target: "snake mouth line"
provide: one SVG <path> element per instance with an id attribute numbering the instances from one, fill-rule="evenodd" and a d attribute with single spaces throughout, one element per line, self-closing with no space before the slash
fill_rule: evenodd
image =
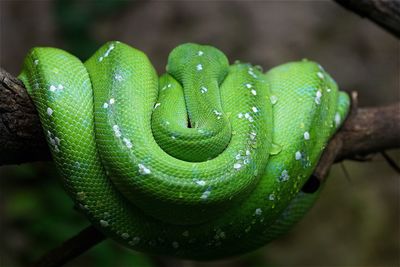
<path id="1" fill-rule="evenodd" d="M 179 57 L 179 53 L 192 53 L 197 49 L 205 49 L 201 46 L 191 44 L 187 47 L 180 47 L 171 52 L 168 60 L 167 73 L 159 77 L 159 88 L 156 107 L 153 111 L 151 124 L 154 138 L 162 150 L 173 157 L 188 162 L 204 162 L 214 159 L 226 151 L 232 138 L 232 131 L 231 122 L 222 108 L 223 104 L 221 89 L 229 73 L 228 59 L 217 50 L 211 50 L 210 54 L 220 58 L 221 62 L 215 63 L 207 55 L 198 56 L 188 55 Z M 190 71 L 192 68 L 196 71 L 195 75 Z"/>
<path id="2" fill-rule="evenodd" d="M 194 125 L 192 125 L 188 112 L 187 115 L 187 128 L 191 129 L 194 128 L 198 128 Z"/>

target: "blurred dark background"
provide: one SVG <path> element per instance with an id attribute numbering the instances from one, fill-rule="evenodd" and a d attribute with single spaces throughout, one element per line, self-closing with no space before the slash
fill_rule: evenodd
<path id="1" fill-rule="evenodd" d="M 184 42 L 196 42 L 210 44 L 224 51 L 231 61 L 238 60 L 261 65 L 266 69 L 293 60 L 308 58 L 319 62 L 335 79 L 343 90 L 359 92 L 360 106 L 378 106 L 399 101 L 400 57 L 398 40 L 371 22 L 347 11 L 331 1 L 245 1 L 239 2 L 213 1 L 152 1 L 146 2 L 105 0 L 101 1 L 70 1 L 66 0 L 44 1 L 1 1 L 0 14 L 0 62 L 2 67 L 14 75 L 19 73 L 23 59 L 30 48 L 36 46 L 52 46 L 62 48 L 84 59 L 88 58 L 99 46 L 109 40 L 123 41 L 145 52 L 150 58 L 160 74 L 164 71 L 167 57 L 172 48 Z M 400 266 L 399 177 L 378 154 L 372 162 L 344 162 L 333 167 L 330 176 L 318 202 L 307 216 L 285 236 L 250 254 L 229 260 L 209 263 L 199 263 L 151 257 L 140 253 L 129 252 L 111 241 L 105 241 L 65 266 L 231 266 Z M 88 225 L 87 221 L 74 210 L 72 202 L 61 188 L 56 171 L 51 163 L 36 163 L 17 166 L 0 166 L 0 266 L 24 266 Z M 399 162 L 399 150 L 388 153 Z"/>

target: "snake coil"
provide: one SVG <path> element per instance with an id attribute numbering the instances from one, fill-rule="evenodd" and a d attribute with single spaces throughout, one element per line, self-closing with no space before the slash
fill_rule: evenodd
<path id="1" fill-rule="evenodd" d="M 63 50 L 52 48 L 33 48 L 27 56 L 20 76 L 35 104 L 54 160 L 62 176 L 65 188 L 90 221 L 109 237 L 130 248 L 146 252 L 193 259 L 215 259 L 247 252 L 259 247 L 286 231 L 299 220 L 312 204 L 318 193 L 305 193 L 300 190 L 312 173 L 327 142 L 348 114 L 349 100 L 347 94 L 339 91 L 336 83 L 317 63 L 307 60 L 283 64 L 263 74 L 259 67 L 238 62 L 230 66 L 223 52 L 210 46 L 191 44 L 180 45 L 169 54 L 167 73 L 158 78 L 154 68 L 144 53 L 118 41 L 105 44 L 85 63 Z"/>

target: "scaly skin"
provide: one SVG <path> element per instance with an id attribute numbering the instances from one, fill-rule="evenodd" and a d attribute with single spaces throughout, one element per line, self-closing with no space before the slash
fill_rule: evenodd
<path id="1" fill-rule="evenodd" d="M 214 47 L 191 44 L 184 44 L 174 49 L 169 56 L 166 74 L 159 78 L 145 54 L 120 42 L 109 42 L 103 46 L 85 63 L 64 51 L 53 48 L 35 48 L 27 55 L 20 78 L 24 83 L 36 106 L 55 162 L 62 176 L 66 189 L 90 221 L 109 237 L 130 248 L 141 251 L 199 260 L 215 259 L 245 253 L 261 246 L 286 231 L 305 214 L 319 193 L 302 193 L 301 188 L 311 174 L 327 142 L 347 115 L 349 104 L 348 95 L 338 91 L 336 83 L 318 64 L 306 60 L 281 65 L 263 74 L 259 69 L 248 64 L 236 63 L 230 66 L 224 54 Z"/>

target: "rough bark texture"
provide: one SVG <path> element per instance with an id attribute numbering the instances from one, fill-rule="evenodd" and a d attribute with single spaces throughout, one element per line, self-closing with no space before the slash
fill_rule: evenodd
<path id="1" fill-rule="evenodd" d="M 386 30 L 398 37 L 400 37 L 400 0 L 333 0 L 335 1 L 347 9 L 354 12 L 363 17 L 366 17 L 373 21 L 379 25 Z"/>
<path id="2" fill-rule="evenodd" d="M 358 159 L 358 156 L 365 156 L 373 151 L 377 152 L 400 147 L 400 103 L 396 103 L 388 106 L 373 108 L 363 108 L 357 109 L 355 116 L 351 117 L 341 130 L 340 133 L 343 144 L 341 149 L 336 158 L 337 161 L 344 159 Z"/>
<path id="3" fill-rule="evenodd" d="M 0 68 L 0 157 L 0 165 L 24 163 L 29 161 L 46 160 L 50 160 L 50 155 L 40 124 L 39 118 L 35 108 L 23 85 L 19 80 Z"/>
<path id="4" fill-rule="evenodd" d="M 314 175 L 318 180 L 323 181 L 327 175 L 332 164 L 346 159 L 359 160 L 364 160 L 368 154 L 382 152 L 386 150 L 400 147 L 400 102 L 388 106 L 364 108 L 358 108 L 357 93 L 353 92 L 351 95 L 352 103 L 350 113 L 341 128 L 330 141 L 321 158 L 317 167 L 314 172 Z"/>

